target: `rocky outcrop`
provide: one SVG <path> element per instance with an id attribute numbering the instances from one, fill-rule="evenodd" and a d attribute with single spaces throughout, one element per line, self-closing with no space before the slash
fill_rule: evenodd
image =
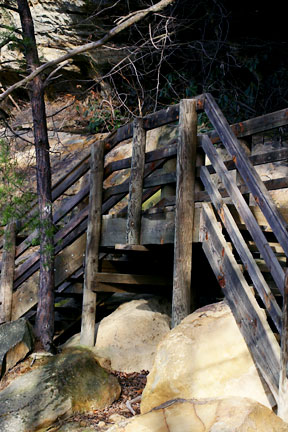
<path id="1" fill-rule="evenodd" d="M 96 339 L 96 344 L 93 351 L 96 355 L 108 360 L 111 364 L 112 370 L 127 372 L 140 372 L 143 370 L 149 370 L 152 368 L 157 346 L 162 339 L 170 330 L 169 306 L 168 302 L 157 298 L 134 300 L 121 305 L 112 313 L 101 321 L 98 327 Z M 78 335 L 70 340 L 65 346 L 76 345 L 80 343 L 80 336 Z"/>
<path id="2" fill-rule="evenodd" d="M 34 339 L 32 327 L 29 322 L 22 318 L 18 319 L 20 320 L 5 323 L 0 326 L 0 377 L 7 371 L 14 366 L 21 360 L 33 349 L 34 345 Z"/>
<path id="3" fill-rule="evenodd" d="M 239 396 L 244 397 L 249 397 L 269 407 L 274 407 L 274 399 L 269 390 L 261 380 L 247 347 L 228 305 L 222 302 L 204 307 L 196 311 L 187 317 L 162 340 L 158 346 L 152 370 L 148 376 L 147 383 L 142 396 L 141 412 L 145 413 L 165 402 L 176 398 L 195 399 Z"/>
<path id="4" fill-rule="evenodd" d="M 31 432 L 54 422 L 58 417 L 70 412 L 87 412 L 107 406 L 119 397 L 121 389 L 117 379 L 101 368 L 92 352 L 83 348 L 74 348 L 52 357 L 42 366 L 17 378 L 0 393 L 0 432 Z"/>
<path id="5" fill-rule="evenodd" d="M 144 415 L 134 417 L 132 421 L 126 422 L 108 429 L 108 432 L 189 432 L 261 432 L 284 432 L 288 431 L 288 424 L 284 422 L 278 417 L 268 408 L 254 401 L 247 398 L 241 398 L 234 397 L 225 399 L 187 400 L 172 400 Z"/>
<path id="6" fill-rule="evenodd" d="M 107 27 L 112 6 L 114 16 L 121 16 L 127 12 L 121 2 L 115 9 L 115 2 L 111 1 L 77 0 L 34 0 L 29 3 L 33 17 L 39 56 L 42 63 L 52 60 L 64 54 L 69 50 L 99 38 L 109 29 L 110 25 L 116 25 L 111 18 Z M 107 64 L 111 66 L 115 64 L 125 56 L 125 50 L 121 50 L 119 43 L 116 50 L 113 42 L 89 53 L 80 55 L 69 63 L 62 69 L 61 73 L 74 79 L 85 76 L 85 78 L 97 78 Z M 16 79 L 15 73 L 20 72 L 21 67 L 19 63 L 24 58 L 19 46 L 12 42 L 1 47 L 0 56 L 1 61 L 0 80 L 2 85 L 11 85 Z M 21 28 L 18 12 L 10 10 L 1 9 L 1 21 L 4 26 L 17 29 Z"/>

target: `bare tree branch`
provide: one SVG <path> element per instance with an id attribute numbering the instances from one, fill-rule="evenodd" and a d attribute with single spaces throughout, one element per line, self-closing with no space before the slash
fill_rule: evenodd
<path id="1" fill-rule="evenodd" d="M 7 90 L 0 95 L 0 102 L 2 101 L 16 89 L 23 86 L 32 80 L 38 75 L 47 69 L 63 62 L 79 54 L 93 50 L 98 48 L 102 46 L 107 42 L 113 37 L 132 25 L 136 23 L 141 20 L 149 14 L 157 12 L 163 9 L 174 2 L 176 0 L 160 0 L 159 2 L 151 6 L 146 9 L 140 10 L 131 14 L 126 17 L 121 18 L 120 23 L 113 28 L 100 39 L 97 41 L 88 43 L 81 46 L 75 48 L 69 51 L 65 54 L 36 68 L 35 70 L 26 77 L 8 88 Z"/>

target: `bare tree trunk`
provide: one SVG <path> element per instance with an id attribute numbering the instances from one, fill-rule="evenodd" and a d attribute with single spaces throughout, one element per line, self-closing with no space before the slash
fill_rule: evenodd
<path id="1" fill-rule="evenodd" d="M 45 350 L 49 351 L 53 350 L 54 317 L 54 256 L 53 233 L 52 205 L 51 182 L 51 175 L 49 151 L 49 145 L 47 129 L 46 114 L 44 98 L 44 87 L 41 75 L 37 75 L 33 80 L 29 88 L 30 98 L 32 109 L 34 133 L 34 141 L 36 153 L 37 175 L 37 189 L 39 209 L 40 227 L 40 266 L 39 287 L 38 302 L 35 326 L 35 330 L 36 336 Z M 30 10 L 27 0 L 17 0 L 19 13 L 23 32 L 23 40 L 25 47 L 25 56 L 27 64 L 27 69 L 30 74 L 34 70 L 40 65 L 39 60 L 32 16 Z"/>

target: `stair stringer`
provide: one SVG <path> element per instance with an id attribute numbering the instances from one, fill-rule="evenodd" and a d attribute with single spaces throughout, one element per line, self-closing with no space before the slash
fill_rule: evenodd
<path id="1" fill-rule="evenodd" d="M 201 238 L 203 250 L 219 283 L 249 350 L 256 365 L 270 389 L 277 404 L 278 402 L 279 370 L 280 370 L 280 347 L 266 319 L 265 311 L 259 307 L 252 290 L 245 279 L 234 257 L 232 252 L 223 235 L 212 208 L 211 204 L 203 203 L 202 211 Z"/>

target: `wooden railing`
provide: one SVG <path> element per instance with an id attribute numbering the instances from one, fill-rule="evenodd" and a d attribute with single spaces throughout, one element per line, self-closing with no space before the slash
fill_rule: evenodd
<path id="1" fill-rule="evenodd" d="M 106 255 L 99 250 L 101 246 L 114 245 L 103 238 L 105 226 L 102 216 L 110 212 L 126 196 L 127 202 L 116 212 L 128 214 L 125 228 L 123 249 L 145 250 L 141 237 L 142 205 L 160 189 L 170 184 L 175 185 L 175 193 L 167 196 L 157 204 L 173 206 L 174 233 L 166 241 L 174 244 L 173 309 L 173 322 L 175 326 L 189 311 L 191 300 L 192 233 L 199 221 L 193 218 L 196 214 L 195 203 L 201 203 L 201 218 L 200 229 L 203 248 L 256 363 L 279 405 L 283 407 L 285 382 L 286 376 L 281 372 L 287 359 L 283 353 L 286 345 L 282 343 L 282 369 L 280 367 L 280 347 L 272 331 L 283 335 L 282 303 L 265 280 L 242 233 L 245 226 L 268 268 L 277 288 L 277 294 L 282 298 L 284 294 L 284 271 L 246 199 L 244 194 L 252 194 L 286 256 L 288 256 L 288 238 L 286 221 L 271 199 L 268 191 L 288 187 L 288 177 L 263 182 L 253 166 L 287 160 L 288 148 L 283 148 L 256 155 L 247 155 L 238 140 L 288 124 L 288 109 L 283 110 L 229 126 L 211 95 L 205 94 L 191 100 L 183 100 L 178 104 L 123 126 L 103 140 L 92 143 L 93 155 L 86 154 L 78 164 L 53 185 L 54 221 L 57 231 L 54 237 L 55 251 L 55 283 L 56 295 L 64 292 L 85 273 L 84 307 L 92 312 L 83 319 L 82 334 L 93 334 L 96 303 L 95 284 L 101 292 L 106 275 L 100 275 L 98 263 Z M 39 262 L 39 250 L 31 245 L 37 238 L 37 230 L 25 235 L 24 222 L 35 213 L 35 205 L 22 221 L 17 221 L 16 227 L 24 239 L 14 248 L 4 248 L 12 253 L 3 253 L 1 280 L 1 293 L 6 292 L 0 315 L 1 320 L 15 319 L 27 313 L 37 302 Z M 146 136 L 148 131 L 173 122 L 178 129 L 178 139 L 167 142 L 165 146 L 145 153 Z M 104 159 L 120 142 L 133 138 L 133 151 L 131 156 L 108 163 Z M 214 128 L 210 133 L 198 135 L 196 131 L 197 113 L 205 111 Z M 122 170 L 128 170 L 128 178 L 119 184 L 102 187 L 110 176 Z M 221 141 L 230 155 L 230 160 L 222 161 L 214 145 Z M 251 282 L 269 317 L 269 325 L 251 289 Z M 82 186 L 73 196 L 66 198 L 64 193 L 82 181 Z M 239 185 L 231 176 L 231 170 L 237 170 L 243 180 Z M 226 236 L 242 262 L 243 274 L 233 254 Z M 221 187 L 216 187 L 210 177 L 216 173 L 222 181 Z M 176 168 L 162 169 L 168 161 L 174 159 Z M 145 275 L 139 275 L 139 284 L 147 279 Z M 233 208 L 224 201 L 228 197 L 232 200 Z M 209 157 L 209 165 L 204 164 L 204 155 Z M 225 231 L 225 237 L 219 225 L 220 220 Z M 282 384 L 279 396 L 279 378 Z M 165 243 L 165 239 L 161 238 L 159 244 Z M 90 184 L 86 178 L 90 173 Z"/>
<path id="2" fill-rule="evenodd" d="M 207 203 L 203 205 L 203 220 L 202 245 L 242 333 L 256 364 L 269 387 L 278 405 L 278 411 L 283 414 L 283 404 L 287 404 L 287 391 L 285 387 L 286 402 L 283 392 L 284 386 L 280 386 L 281 392 L 279 397 L 280 347 L 273 333 L 274 328 L 282 334 L 282 314 L 279 305 L 259 269 L 229 209 L 220 193 L 213 183 L 211 176 L 212 168 L 202 167 L 200 175 L 202 181 L 219 218 L 242 262 L 243 267 L 249 275 L 255 290 L 271 319 L 274 326 L 272 330 L 256 299 L 229 246 L 221 230 L 211 205 Z M 206 94 L 204 104 L 204 109 L 232 160 L 224 163 L 214 147 L 210 136 L 204 135 L 200 137 L 201 145 L 213 168 L 220 178 L 225 190 L 225 196 L 229 196 L 265 262 L 273 278 L 279 294 L 283 297 L 284 291 L 284 271 L 243 196 L 243 184 L 242 192 L 228 170 L 231 166 L 239 172 L 244 183 L 245 192 L 252 194 L 284 252 L 288 257 L 288 242 L 287 223 L 271 198 L 268 191 L 242 146 L 236 137 L 211 95 Z M 255 161 L 275 159 L 280 156 L 280 152 L 274 152 Z M 282 345 L 282 359 L 285 358 L 285 378 L 287 363 L 287 351 L 283 354 L 286 344 Z M 286 183 L 281 179 L 278 184 Z"/>

